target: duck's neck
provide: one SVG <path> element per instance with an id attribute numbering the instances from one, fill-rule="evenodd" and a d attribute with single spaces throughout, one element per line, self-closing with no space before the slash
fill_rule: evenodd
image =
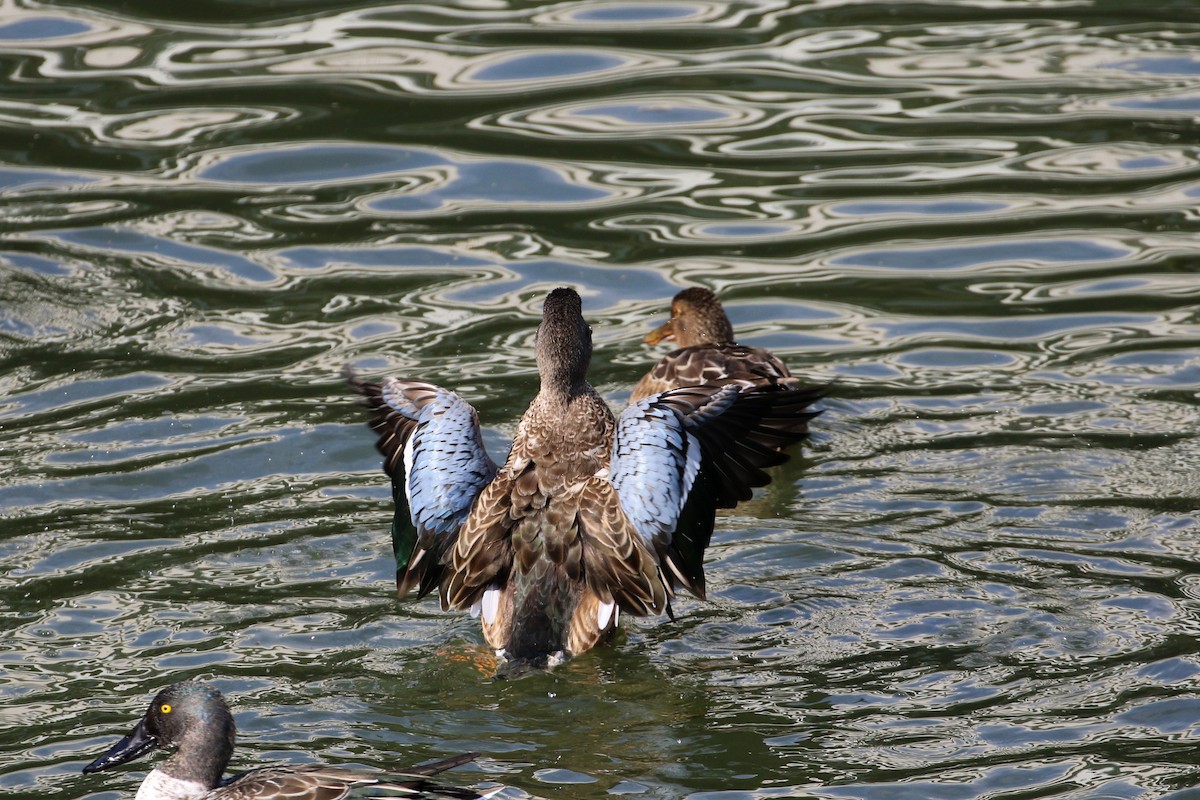
<path id="1" fill-rule="evenodd" d="M 700 346 L 732 346 L 736 344 L 732 326 L 728 318 L 724 313 L 720 312 L 694 318 L 680 323 L 676 332 L 676 340 L 679 347 Z"/>
<path id="2" fill-rule="evenodd" d="M 538 399 L 545 405 L 568 405 L 573 399 L 582 395 L 594 393 L 594 389 L 587 381 L 585 376 L 572 375 L 564 369 L 562 371 L 554 370 L 545 370 L 541 372 L 540 386 L 538 395 Z"/>
<path id="3" fill-rule="evenodd" d="M 176 752 L 154 771 L 163 775 L 164 785 L 172 781 L 181 787 L 193 785 L 202 787 L 205 792 L 220 785 L 224 771 L 232 756 L 234 731 L 231 719 L 227 725 L 219 723 L 213 726 L 191 732 L 180 741 Z M 157 797 L 188 798 L 188 794 L 170 793 Z M 149 800 L 141 797 L 139 792 L 138 800 Z"/>
<path id="4" fill-rule="evenodd" d="M 533 445 L 534 451 L 539 451 L 548 444 L 547 437 L 554 438 L 556 433 L 561 433 L 569 417 L 573 397 L 569 390 L 543 381 L 540 391 L 535 396 L 523 415 L 519 427 L 518 440 Z"/>
<path id="5" fill-rule="evenodd" d="M 213 787 L 207 786 L 201 782 L 175 777 L 163 770 L 165 768 L 157 768 L 151 771 L 142 782 L 134 800 L 197 800 L 205 795 Z"/>

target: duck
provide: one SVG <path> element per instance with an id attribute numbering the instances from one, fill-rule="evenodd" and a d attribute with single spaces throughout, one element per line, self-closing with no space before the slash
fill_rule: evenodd
<path id="1" fill-rule="evenodd" d="M 420 598 L 436 590 L 443 610 L 471 611 L 500 660 L 539 668 L 556 665 L 611 638 L 621 614 L 674 616 L 670 602 L 681 587 L 702 600 L 706 594 L 702 556 L 711 536 L 717 507 L 733 507 L 771 479 L 764 469 L 788 460 L 782 449 L 804 438 L 808 421 L 819 413 L 809 407 L 824 395 L 824 387 L 771 393 L 741 385 L 684 387 L 651 395 L 626 408 L 618 419 L 586 377 L 592 356 L 592 332 L 583 315 L 580 294 L 562 286 L 548 293 L 534 340 L 539 388 L 519 421 L 507 459 L 498 466 L 484 450 L 477 411 L 457 393 L 421 380 L 389 378 L 375 384 L 346 373 L 351 386 L 363 396 L 392 485 L 395 510 L 392 532 L 398 596 L 416 588 Z"/>
<path id="2" fill-rule="evenodd" d="M 672 388 L 697 384 L 738 382 L 765 388 L 797 388 L 799 383 L 781 359 L 767 349 L 737 344 L 729 318 L 715 293 L 704 287 L 690 287 L 680 291 L 672 298 L 670 318 L 643 338 L 646 344 L 655 345 L 662 341 L 674 341 L 679 347 L 660 359 L 636 384 L 630 396 L 631 403 Z"/>
<path id="3" fill-rule="evenodd" d="M 146 776 L 136 793 L 136 800 L 333 800 L 340 800 L 352 794 L 357 797 L 456 798 L 463 800 L 486 797 L 472 790 L 438 785 L 424 778 L 474 760 L 478 754 L 469 753 L 406 769 L 402 775 L 389 776 L 366 771 L 318 765 L 266 766 L 223 778 L 233 752 L 236 728 L 233 717 L 221 693 L 212 685 L 198 681 L 185 681 L 169 686 L 158 693 L 131 732 L 112 746 L 109 750 L 82 769 L 88 775 L 128 762 L 159 748 L 175 748 L 175 752 Z"/>

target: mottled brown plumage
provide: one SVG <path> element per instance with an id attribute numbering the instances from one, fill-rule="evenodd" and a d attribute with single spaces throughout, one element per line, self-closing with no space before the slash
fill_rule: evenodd
<path id="1" fill-rule="evenodd" d="M 591 333 L 583 319 L 578 294 L 559 289 L 547 298 L 536 346 L 541 386 L 519 424 L 509 458 L 481 495 L 450 553 L 442 599 L 447 608 L 470 609 L 496 583 L 503 584 L 498 617 L 482 626 L 489 644 L 518 660 L 536 660 L 553 651 L 582 652 L 603 639 L 615 628 L 616 615 L 602 624 L 596 623 L 599 604 L 615 602 L 633 614 L 661 613 L 667 600 L 653 554 L 628 523 L 611 482 L 594 477 L 609 465 L 616 421 L 604 400 L 585 379 L 591 355 Z"/>
<path id="2" fill-rule="evenodd" d="M 630 403 L 667 390 L 684 386 L 738 382 L 747 385 L 797 387 L 798 382 L 779 358 L 766 349 L 741 345 L 735 342 L 732 326 L 719 300 L 713 292 L 699 286 L 680 291 L 673 299 L 670 319 L 643 338 L 648 345 L 671 339 L 679 348 L 664 356 L 635 386 L 630 399 Z"/>
<path id="3" fill-rule="evenodd" d="M 497 468 L 483 450 L 476 412 L 458 395 L 423 382 L 392 379 L 374 385 L 351 377 L 351 385 L 366 397 L 397 505 L 392 537 L 397 557 L 397 584 L 401 594 L 417 584 L 422 594 L 437 586 L 443 608 L 478 612 L 486 641 L 511 660 L 539 665 L 585 651 L 610 636 L 622 611 L 639 616 L 666 612 L 676 586 L 704 597 L 703 553 L 712 531 L 715 508 L 732 506 L 770 479 L 763 469 L 786 460 L 781 447 L 801 440 L 823 388 L 790 392 L 760 392 L 742 385 L 683 388 L 627 409 L 618 421 L 586 378 L 593 346 L 577 293 L 559 288 L 547 296 L 535 343 L 540 387 L 521 420 L 505 464 Z"/>

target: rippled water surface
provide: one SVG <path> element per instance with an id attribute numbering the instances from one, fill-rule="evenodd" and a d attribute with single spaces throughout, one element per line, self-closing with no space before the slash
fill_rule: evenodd
<path id="1" fill-rule="evenodd" d="M 131 796 L 146 764 L 85 777 L 78 770 L 126 730 L 158 687 L 191 676 L 215 681 L 232 700 L 242 742 L 234 766 L 314 759 L 391 768 L 465 749 L 484 757 L 456 775 L 466 785 L 505 785 L 501 797 L 812 798 L 1200 798 L 1200 533 L 1193 515 L 1200 502 L 1200 20 L 1194 0 L 945 0 L 938 2 L 615 0 L 530 4 L 500 0 L 398 4 L 240 1 L 0 2 L 0 363 L 0 786 L 10 798 Z M 754 500 L 723 516 L 709 554 L 710 601 L 677 601 L 678 621 L 629 619 L 620 641 L 545 675 L 494 682 L 476 623 L 394 595 L 389 493 L 361 411 L 339 380 L 341 366 L 435 380 L 475 403 L 497 457 L 536 385 L 531 338 L 546 290 L 578 287 L 597 340 L 591 379 L 617 408 L 659 351 L 640 343 L 682 285 L 717 289 L 743 341 L 776 349 L 798 374 L 839 383 L 810 444 Z"/>

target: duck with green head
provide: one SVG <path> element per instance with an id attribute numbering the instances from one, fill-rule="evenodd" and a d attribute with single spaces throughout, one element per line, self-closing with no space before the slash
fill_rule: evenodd
<path id="1" fill-rule="evenodd" d="M 763 468 L 784 462 L 783 447 L 801 439 L 823 388 L 791 392 L 762 392 L 739 385 L 687 387 L 653 395 L 629 406 L 618 419 L 586 378 L 593 345 L 578 293 L 561 287 L 548 294 L 535 340 L 540 388 L 519 422 L 507 461 L 498 467 L 484 451 L 476 411 L 455 393 L 422 381 L 388 379 L 377 385 L 349 377 L 371 411 L 396 503 L 393 538 L 398 565 L 397 586 L 401 596 L 416 586 L 421 597 L 437 588 L 444 609 L 471 609 L 481 620 L 485 640 L 502 656 L 520 663 L 543 666 L 585 651 L 612 634 L 622 612 L 640 616 L 670 612 L 670 600 L 678 586 L 704 597 L 703 552 L 711 535 L 716 507 L 730 507 L 770 480 Z"/>
<path id="2" fill-rule="evenodd" d="M 405 770 L 403 775 L 388 775 L 320 765 L 295 765 L 263 767 L 224 778 L 224 772 L 232 756 L 236 729 L 230 709 L 219 691 L 204 682 L 188 681 L 175 684 L 159 692 L 132 731 L 82 770 L 87 775 L 120 765 L 160 748 L 173 749 L 172 755 L 148 774 L 139 787 L 135 800 L 342 800 L 348 797 L 456 798 L 464 800 L 486 797 L 470 789 L 439 785 L 424 778 L 474 760 L 476 754 L 465 754 Z"/>

